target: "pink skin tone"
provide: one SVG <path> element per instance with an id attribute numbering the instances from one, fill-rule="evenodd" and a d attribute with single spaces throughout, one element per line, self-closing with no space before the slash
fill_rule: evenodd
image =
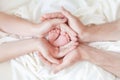
<path id="1" fill-rule="evenodd" d="M 49 31 L 47 35 L 48 39 L 48 41 L 50 44 L 48 45 L 51 45 L 51 50 L 52 50 L 54 51 L 50 54 L 56 58 L 60 58 L 64 56 L 64 55 L 72 50 L 77 47 L 78 43 L 76 37 L 69 34 L 74 34 L 75 36 L 75 33 L 68 32 L 66 29 L 70 29 L 69 26 L 66 25 L 66 24 L 62 24 L 58 26 L 55 27 L 57 28 L 52 29 L 54 30 Z M 55 49 L 52 48 L 58 48 L 59 51 L 56 52 L 60 52 L 56 54 L 55 52 L 54 54 Z M 58 55 L 61 54 L 62 53 L 62 55 Z M 66 28 L 67 27 L 69 28 Z"/>
<path id="2" fill-rule="evenodd" d="M 52 30 L 51 30 L 48 35 L 48 41 L 54 46 L 58 47 L 66 45 L 70 40 L 70 38 L 68 34 L 66 33 L 68 32 L 65 32 L 59 29 L 60 28 L 56 28 Z"/>

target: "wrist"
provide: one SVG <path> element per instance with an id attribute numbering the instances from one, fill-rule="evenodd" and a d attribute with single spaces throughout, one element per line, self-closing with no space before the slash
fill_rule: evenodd
<path id="1" fill-rule="evenodd" d="M 43 38 L 37 38 L 35 39 L 36 41 L 35 45 L 36 43 L 36 48 L 35 46 L 36 50 L 40 50 L 43 46 L 45 44 L 43 44 L 45 39 Z"/>
<path id="2" fill-rule="evenodd" d="M 38 24 L 32 24 L 33 28 L 32 26 L 32 33 L 33 37 L 35 37 L 39 38 L 41 36 L 40 33 L 40 25 Z"/>
<path id="3" fill-rule="evenodd" d="M 88 28 L 83 29 L 81 32 L 82 33 L 78 35 L 79 37 L 80 42 L 89 42 L 90 40 L 91 33 L 90 33 Z"/>
<path id="4" fill-rule="evenodd" d="M 34 38 L 33 41 L 34 45 L 33 43 L 33 49 L 36 51 L 38 51 L 40 47 L 40 39 L 38 38 Z"/>
<path id="5" fill-rule="evenodd" d="M 33 33 L 34 37 L 40 38 L 44 38 L 43 37 L 45 33 L 45 28 L 46 30 L 45 26 L 44 26 L 41 24 L 34 24 L 33 32 L 34 34 Z"/>
<path id="6" fill-rule="evenodd" d="M 86 52 L 89 50 L 86 50 L 86 45 L 82 44 L 80 44 L 78 48 L 79 52 L 80 55 L 82 60 L 89 60 L 89 54 Z"/>

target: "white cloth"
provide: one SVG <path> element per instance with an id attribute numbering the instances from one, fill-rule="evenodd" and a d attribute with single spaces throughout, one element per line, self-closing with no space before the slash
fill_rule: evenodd
<path id="1" fill-rule="evenodd" d="M 7 13 L 16 15 L 22 18 L 24 18 L 34 22 L 38 23 L 39 21 L 40 16 L 45 13 L 59 11 L 60 7 L 63 6 L 75 15 L 79 17 L 81 21 L 85 24 L 99 24 L 112 21 L 117 19 L 120 17 L 119 12 L 120 14 L 120 0 L 45 0 L 47 1 L 41 0 L 13 0 L 14 2 L 15 3 L 11 5 L 11 3 L 9 6 L 9 0 L 2 0 L 3 2 L 3 3 L 0 3 L 1 6 L 2 4 L 2 8 L 0 8 L 0 11 L 3 11 Z M 32 54 L 32 53 L 15 59 L 11 61 L 12 66 L 13 70 L 13 80 L 117 80 L 117 78 L 113 75 L 112 74 L 105 71 L 101 68 L 91 63 L 87 62 L 80 62 L 56 74 L 54 74 L 50 73 L 50 69 L 49 68 L 44 66 L 44 65 L 40 60 L 36 53 Z M 120 52 L 120 42 L 118 41 L 116 42 L 100 42 L 92 43 L 89 45 L 102 49 L 109 50 L 113 51 Z M 9 41 L 14 40 L 16 40 L 15 39 L 9 36 L 8 37 L 4 37 L 0 39 L 0 43 Z M 4 3 L 5 1 L 5 5 L 7 2 L 8 8 L 6 5 L 5 8 L 4 10 Z M 21 6 L 16 6 L 19 5 Z"/>

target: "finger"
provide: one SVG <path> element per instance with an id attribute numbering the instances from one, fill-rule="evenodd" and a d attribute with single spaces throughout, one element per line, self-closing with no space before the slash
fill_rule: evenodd
<path id="1" fill-rule="evenodd" d="M 66 17 L 69 19 L 74 19 L 75 16 L 74 16 L 68 11 L 64 8 L 62 7 L 61 13 Z"/>
<path id="2" fill-rule="evenodd" d="M 59 58 L 63 57 L 76 48 L 78 46 L 72 46 L 68 48 L 58 54 L 57 57 Z"/>
<path id="3" fill-rule="evenodd" d="M 51 54 L 46 51 L 42 51 L 43 54 L 44 52 L 43 57 L 44 57 L 49 61 L 52 63 L 59 64 L 59 60 L 58 60 L 51 55 L 53 54 Z"/>
<path id="4" fill-rule="evenodd" d="M 50 19 L 49 22 L 51 25 L 56 25 L 64 23 L 68 20 L 64 18 L 65 19 Z"/>
<path id="5" fill-rule="evenodd" d="M 60 24 L 60 26 L 61 30 L 67 32 L 70 37 L 71 40 L 73 41 L 77 41 L 77 33 L 73 31 L 70 27 L 65 24 Z"/>
<path id="6" fill-rule="evenodd" d="M 47 19 L 60 18 L 64 18 L 64 15 L 60 12 L 55 12 L 53 13 L 48 13 L 42 16 L 42 18 Z"/>
<path id="7" fill-rule="evenodd" d="M 63 64 L 57 65 L 56 64 L 53 68 L 52 72 L 55 73 L 60 72 L 58 71 L 62 70 L 67 67 L 67 64 L 61 63 Z"/>
<path id="8" fill-rule="evenodd" d="M 65 29 L 65 33 L 66 31 L 69 35 L 76 36 L 77 36 L 77 33 L 73 31 L 70 27 L 65 24 L 60 24 L 61 31 L 62 29 L 64 31 Z"/>
<path id="9" fill-rule="evenodd" d="M 64 57 L 62 63 L 59 65 L 54 67 L 53 72 L 56 73 L 70 66 L 71 66 L 76 63 L 80 61 L 81 59 L 80 60 L 81 56 L 79 55 L 78 54 L 78 50 L 76 49 L 72 51 Z"/>
<path id="10" fill-rule="evenodd" d="M 42 56 L 46 58 L 46 60 L 50 61 L 52 63 L 59 64 L 59 60 L 58 60 L 51 55 L 49 55 L 51 54 L 45 51 L 43 52 L 42 50 L 42 53 L 45 53 L 41 55 L 44 55 Z"/>
<path id="11" fill-rule="evenodd" d="M 76 44 L 77 43 L 78 45 L 78 42 L 72 41 L 69 42 L 69 43 L 65 45 L 60 47 L 60 49 L 65 49 Z"/>
<path id="12" fill-rule="evenodd" d="M 64 61 L 66 62 L 62 61 L 64 62 L 59 65 L 54 66 L 53 70 L 51 71 L 54 73 L 56 73 L 68 67 L 74 63 L 71 61 Z"/>
<path id="13" fill-rule="evenodd" d="M 61 48 L 60 49 L 60 53 L 58 53 L 57 57 L 59 58 L 65 56 L 66 55 L 77 47 L 79 43 L 77 42 L 73 42 L 75 43 L 71 42 Z"/>
<path id="14" fill-rule="evenodd" d="M 47 60 L 39 53 L 38 55 L 43 63 L 46 65 L 51 66 L 52 63 Z"/>
<path id="15" fill-rule="evenodd" d="M 51 63 L 56 63 L 56 64 L 59 64 L 59 60 L 58 60 L 52 56 L 51 52 L 50 51 L 51 48 L 53 48 L 52 45 L 49 44 L 49 42 L 45 39 L 44 38 L 41 38 L 41 40 L 40 43 L 42 46 L 40 46 L 40 48 L 41 50 L 40 51 L 42 55 L 45 59 L 48 60 L 49 62 L 51 62 Z M 57 53 L 57 48 L 55 48 L 56 50 L 55 50 L 54 52 Z M 43 42 L 44 42 L 44 43 Z M 56 52 L 55 51 L 56 51 Z"/>
<path id="16" fill-rule="evenodd" d="M 74 64 L 76 64 L 74 63 L 80 61 L 76 58 L 78 57 L 75 57 L 75 55 L 79 56 L 76 54 L 77 52 L 78 51 L 74 50 L 72 51 L 64 57 L 62 63 L 59 65 L 54 67 L 53 72 L 56 73 Z"/>
<path id="17" fill-rule="evenodd" d="M 41 34 L 41 37 L 45 35 L 46 34 L 56 26 L 58 25 L 66 22 L 66 19 L 49 19 L 51 20 L 47 20 L 43 22 L 42 22 L 40 26 L 41 26 L 40 30 Z"/>

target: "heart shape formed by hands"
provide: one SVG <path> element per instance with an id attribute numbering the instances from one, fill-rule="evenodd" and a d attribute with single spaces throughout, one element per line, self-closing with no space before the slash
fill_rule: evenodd
<path id="1" fill-rule="evenodd" d="M 81 34 L 84 29 L 84 25 L 80 22 L 78 18 L 73 15 L 68 11 L 64 9 L 60 12 L 62 13 L 58 12 L 54 13 L 49 13 L 42 16 L 43 20 L 43 21 L 53 19 L 65 19 L 63 18 L 67 19 L 67 22 L 66 22 L 62 24 L 60 24 L 53 29 L 48 33 L 48 38 L 47 40 L 49 44 L 47 45 L 51 46 L 48 51 L 50 50 L 51 51 L 50 54 L 51 55 L 55 58 L 56 58 L 60 61 L 61 59 L 62 61 L 61 63 L 56 65 L 56 63 L 54 66 L 54 63 L 51 63 L 53 67 L 53 72 L 55 72 L 55 73 L 67 67 L 68 67 L 77 62 L 80 60 L 81 60 L 81 54 L 79 52 L 79 40 L 81 36 Z"/>
<path id="2" fill-rule="evenodd" d="M 77 38 L 76 36 L 78 35 L 73 31 L 72 32 L 72 28 L 71 30 L 70 27 L 66 24 L 61 24 L 59 25 L 48 33 L 48 40 L 50 43 L 52 45 L 59 48 L 59 54 L 57 54 L 53 53 L 52 55 L 57 58 L 59 58 L 65 56 L 65 54 L 66 54 L 72 50 L 78 45 Z"/>

